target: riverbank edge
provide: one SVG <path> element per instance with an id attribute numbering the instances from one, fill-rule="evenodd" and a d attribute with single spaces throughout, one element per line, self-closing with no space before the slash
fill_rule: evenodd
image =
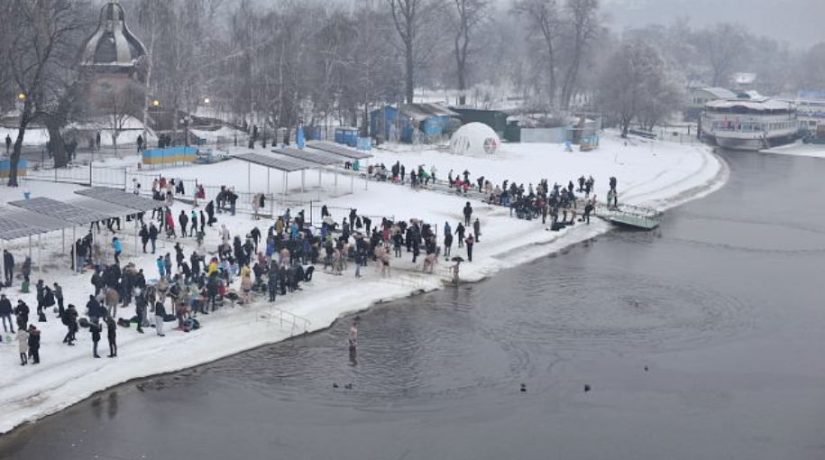
<path id="1" fill-rule="evenodd" d="M 381 292 L 388 294 L 350 300 L 342 299 L 337 308 L 318 308 L 317 298 L 323 291 L 316 295 L 308 294 L 294 302 L 290 311 L 297 314 L 307 310 L 313 325 L 319 325 L 301 334 L 292 335 L 280 329 L 274 335 L 267 325 L 260 327 L 259 318 L 266 314 L 266 304 L 260 304 L 234 317 L 236 324 L 220 324 L 225 327 L 238 327 L 249 339 L 239 340 L 224 349 L 212 350 L 206 355 L 176 362 L 163 360 L 150 372 L 137 371 L 120 376 L 110 374 L 96 381 L 97 385 L 78 391 L 65 391 L 61 388 L 53 388 L 48 405 L 33 407 L 29 406 L 30 401 L 9 401 L 3 402 L 20 405 L 12 416 L 0 422 L 0 436 L 9 436 L 39 420 L 62 411 L 117 386 L 186 370 L 255 349 L 327 330 L 342 318 L 368 310 L 375 306 L 441 289 L 449 285 L 443 276 L 423 276 L 410 272 L 404 274 L 408 277 L 395 278 L 392 286 L 383 285 L 381 279 L 368 281 L 361 291 L 371 292 L 369 284 L 382 287 Z M 462 283 L 474 283 L 482 281 L 504 269 L 513 268 L 565 250 L 573 246 L 605 234 L 613 228 L 598 218 L 591 226 L 577 226 L 568 231 L 541 242 L 529 242 L 520 246 L 509 248 L 491 256 L 498 263 L 462 277 Z M 663 211 L 710 194 L 722 188 L 729 178 L 729 167 L 721 157 L 707 148 L 702 153 L 715 162 L 715 174 L 697 185 L 668 196 L 659 197 L 654 200 L 634 199 L 635 204 L 649 204 Z M 686 178 L 707 173 L 708 169 L 702 168 Z M 188 334 L 191 342 L 196 341 L 201 334 Z M 243 322 L 243 318 L 256 320 L 251 326 Z M 256 326 L 258 334 L 246 328 Z"/>

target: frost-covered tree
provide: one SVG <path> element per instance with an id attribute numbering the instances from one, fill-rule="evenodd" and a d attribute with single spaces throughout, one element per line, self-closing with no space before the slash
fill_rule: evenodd
<path id="1" fill-rule="evenodd" d="M 600 108 L 617 122 L 621 130 L 622 136 L 626 137 L 632 122 L 637 119 L 649 128 L 653 126 L 669 113 L 679 110 L 680 94 L 679 86 L 668 73 L 663 60 L 656 49 L 650 45 L 638 40 L 629 40 L 622 43 L 618 49 L 609 59 L 599 80 L 598 103 Z"/>

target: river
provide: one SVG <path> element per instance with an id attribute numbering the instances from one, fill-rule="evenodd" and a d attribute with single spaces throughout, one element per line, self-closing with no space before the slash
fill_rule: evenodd
<path id="1" fill-rule="evenodd" d="M 740 153 L 723 153 L 731 168 L 731 180 L 721 191 L 668 212 L 660 229 L 650 233 L 616 231 L 481 282 L 380 305 L 360 315 L 358 354 L 350 357 L 345 342 L 351 318 L 338 321 L 329 330 L 247 352 L 194 369 L 117 386 L 62 412 L 0 438 L 0 457 L 13 459 L 408 459 L 825 459 L 825 307 L 821 272 L 825 266 L 825 211 L 821 194 L 825 160 Z"/>

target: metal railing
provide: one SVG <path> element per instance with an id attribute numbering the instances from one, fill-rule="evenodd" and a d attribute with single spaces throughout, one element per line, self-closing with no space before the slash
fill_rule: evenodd
<path id="1" fill-rule="evenodd" d="M 282 309 L 272 306 L 268 306 L 266 311 L 257 315 L 257 321 L 265 320 L 270 325 L 276 322 L 281 329 L 288 327 L 291 338 L 297 333 L 302 334 L 308 333 L 311 327 L 311 321 L 306 318 L 300 316 Z"/>

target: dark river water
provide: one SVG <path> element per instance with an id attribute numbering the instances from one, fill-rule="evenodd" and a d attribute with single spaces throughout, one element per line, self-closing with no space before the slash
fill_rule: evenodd
<path id="1" fill-rule="evenodd" d="M 731 181 L 719 192 L 668 212 L 660 230 L 652 233 L 614 232 L 563 252 L 502 273 L 486 281 L 379 306 L 360 316 L 359 349 L 354 365 L 345 344 L 349 320 L 341 320 L 327 331 L 266 347 L 183 372 L 123 385 L 0 439 L 0 457 L 18 459 L 508 459 L 825 459 L 825 277 L 825 208 L 822 197 L 825 160 L 733 153 L 724 155 L 731 168 Z"/>

